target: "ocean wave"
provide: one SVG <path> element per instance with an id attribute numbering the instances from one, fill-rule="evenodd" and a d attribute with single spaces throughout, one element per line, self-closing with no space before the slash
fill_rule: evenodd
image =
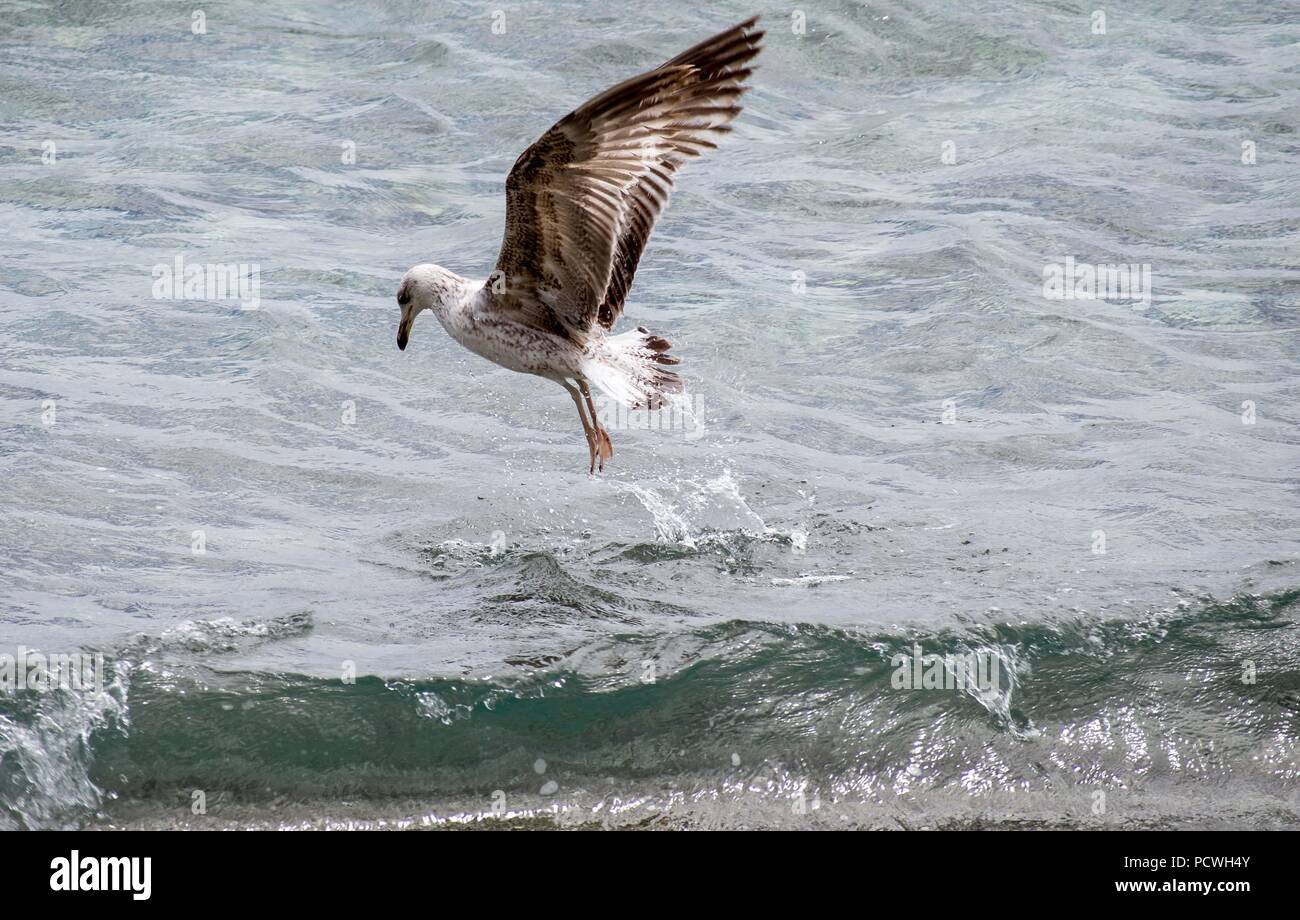
<path id="1" fill-rule="evenodd" d="M 736 621 L 679 634 L 616 636 L 543 661 L 520 663 L 509 677 L 490 680 L 357 678 L 353 684 L 286 674 L 217 672 L 207 665 L 159 663 L 169 643 L 152 643 L 113 660 L 113 688 L 91 697 L 23 693 L 0 701 L 0 760 L 6 767 L 0 810 L 9 826 L 42 827 L 121 821 L 201 826 L 206 819 L 247 823 L 373 819 L 431 825 L 483 819 L 616 823 L 799 825 L 842 814 L 853 827 L 1016 820 L 1085 825 L 1091 822 L 1162 826 L 1199 819 L 1238 822 L 1241 815 L 1295 817 L 1300 729 L 1294 699 L 1300 699 L 1300 590 L 1125 620 L 987 624 L 927 633 L 866 635 L 823 627 Z M 900 655 L 911 662 L 917 653 L 950 662 L 974 654 L 996 663 L 997 687 L 900 688 Z M 1211 787 L 1219 791 L 1200 811 L 1174 805 Z M 276 628 L 233 629 L 240 637 L 269 638 Z M 209 802 L 207 815 L 190 813 L 196 790 Z M 228 624 L 207 651 L 220 657 Z M 1011 802 L 1038 803 L 1018 813 Z"/>

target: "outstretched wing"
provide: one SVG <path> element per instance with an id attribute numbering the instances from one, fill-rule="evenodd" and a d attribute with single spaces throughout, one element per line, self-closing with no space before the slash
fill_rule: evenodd
<path id="1" fill-rule="evenodd" d="M 496 308 L 525 323 L 583 342 L 596 322 L 609 329 L 620 314 L 640 257 L 657 218 L 668 201 L 674 175 L 685 161 L 716 145 L 711 138 L 730 130 L 728 123 L 742 111 L 738 102 L 762 37 L 755 17 L 704 41 L 659 67 L 606 90 L 559 121 L 519 157 L 506 181 L 507 209 L 503 246 L 488 289 Z"/>

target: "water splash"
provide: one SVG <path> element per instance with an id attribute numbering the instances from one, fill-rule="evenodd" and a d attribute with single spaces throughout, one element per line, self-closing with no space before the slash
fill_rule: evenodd
<path id="1" fill-rule="evenodd" d="M 92 779 L 90 772 L 93 735 L 115 729 L 124 736 L 129 728 L 126 668 L 112 667 L 113 679 L 106 687 L 95 690 L 75 691 L 62 689 L 46 692 L 25 691 L 0 701 L 0 830 L 27 829 L 56 829 L 74 826 L 103 802 L 104 792 Z"/>
<path id="2" fill-rule="evenodd" d="M 786 533 L 770 527 L 758 513 L 754 511 L 741 491 L 740 482 L 729 469 L 718 476 L 703 480 L 685 478 L 655 489 L 636 483 L 618 482 L 618 488 L 635 496 L 652 518 L 657 540 L 694 547 L 732 535 L 741 535 L 766 539 L 795 540 L 795 531 Z"/>

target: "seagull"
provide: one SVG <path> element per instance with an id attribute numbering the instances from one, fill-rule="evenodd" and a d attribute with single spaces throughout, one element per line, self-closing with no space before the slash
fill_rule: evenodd
<path id="1" fill-rule="evenodd" d="M 557 122 L 517 158 L 507 178 L 504 240 L 493 272 L 486 280 L 471 280 L 435 264 L 418 264 L 405 273 L 396 296 L 401 312 L 397 333 L 397 347 L 406 349 L 415 318 L 430 309 L 448 334 L 467 349 L 506 368 L 556 381 L 567 390 L 577 408 L 586 438 L 592 475 L 613 455 L 612 441 L 597 417 L 590 386 L 633 408 L 661 409 L 667 395 L 683 391 L 681 377 L 665 368 L 680 363 L 667 340 L 640 326 L 629 332 L 610 334 L 620 315 L 642 253 L 658 216 L 667 204 L 675 173 L 686 161 L 716 146 L 713 138 L 730 130 L 763 36 L 756 16 L 704 41 L 654 69 L 605 90 Z"/>

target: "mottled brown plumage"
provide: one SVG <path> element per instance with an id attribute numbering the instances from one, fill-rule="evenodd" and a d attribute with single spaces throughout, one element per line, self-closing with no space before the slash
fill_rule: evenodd
<path id="1" fill-rule="evenodd" d="M 506 182 L 507 210 L 504 240 L 491 285 L 494 306 L 520 321 L 584 344 L 596 325 L 610 330 L 619 316 L 653 225 L 668 201 L 674 174 L 686 160 L 716 146 L 710 138 L 730 130 L 728 123 L 742 111 L 738 102 L 762 37 L 753 18 L 703 42 L 656 68 L 604 91 L 559 121 L 518 158 Z"/>

